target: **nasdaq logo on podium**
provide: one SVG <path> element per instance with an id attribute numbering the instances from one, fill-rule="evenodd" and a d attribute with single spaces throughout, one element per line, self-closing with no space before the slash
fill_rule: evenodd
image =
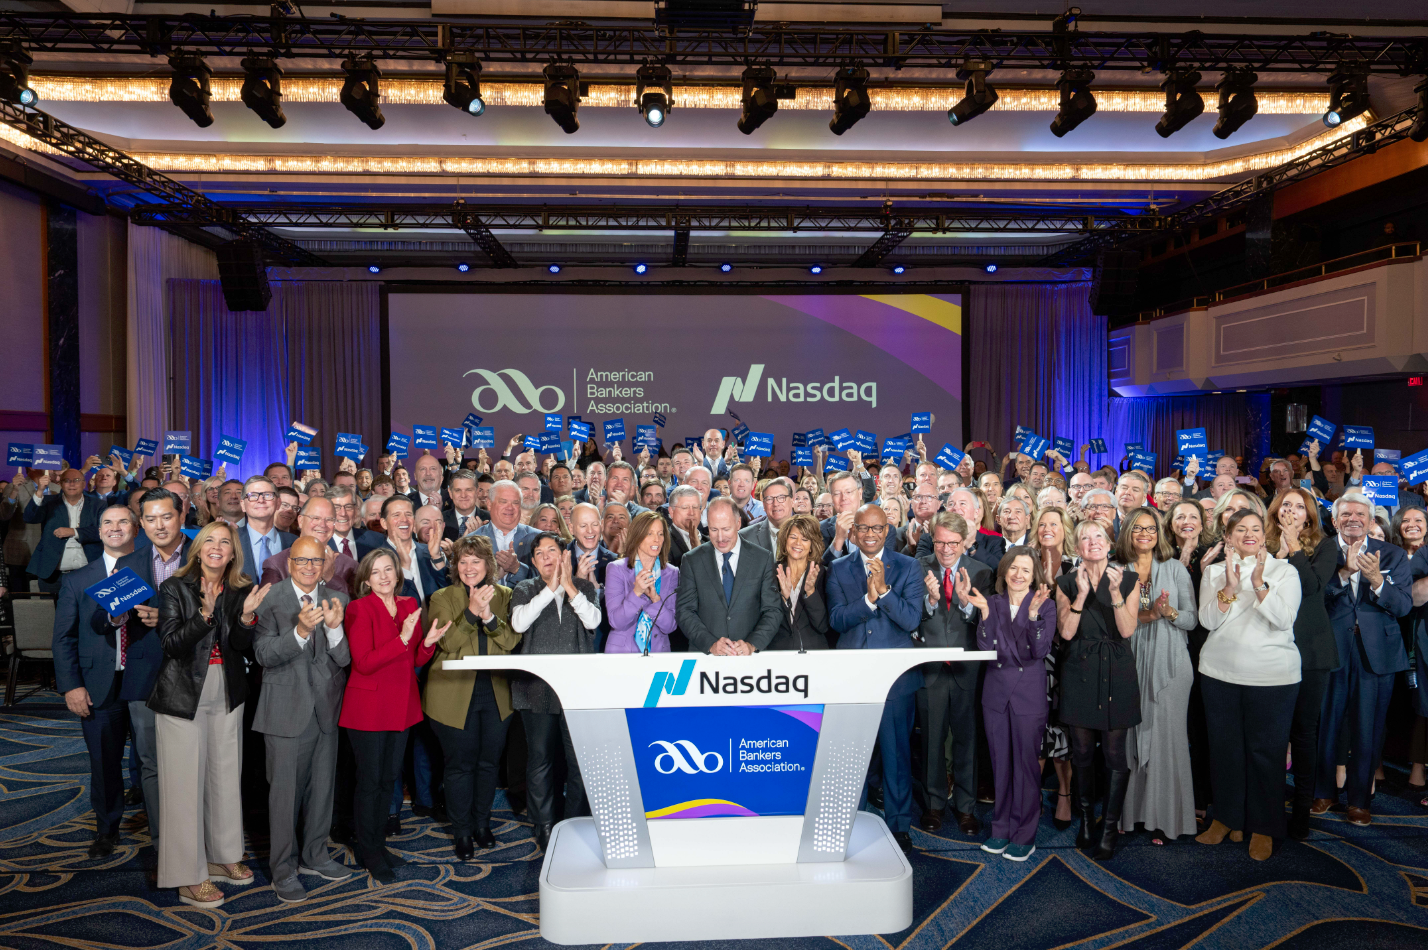
<path id="1" fill-rule="evenodd" d="M 659 708 L 649 706 L 625 710 L 647 819 L 672 819 L 804 814 L 823 716 L 823 705 L 755 706 L 686 706 Z"/>

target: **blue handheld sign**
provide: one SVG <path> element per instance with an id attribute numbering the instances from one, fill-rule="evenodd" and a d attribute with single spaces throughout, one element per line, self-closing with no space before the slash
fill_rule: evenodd
<path id="1" fill-rule="evenodd" d="M 125 567 L 85 589 L 85 593 L 109 615 L 117 617 L 131 609 L 134 605 L 148 601 L 156 593 L 136 573 L 133 569 Z"/>
<path id="2" fill-rule="evenodd" d="M 658 438 L 656 425 L 637 425 L 634 443 L 635 447 L 644 446 L 652 449 L 657 448 L 657 442 Z"/>
<path id="3" fill-rule="evenodd" d="M 236 465 L 240 463 L 247 445 L 247 441 L 228 435 L 220 435 L 218 444 L 215 448 L 213 454 L 215 459 L 226 462 L 230 462 Z"/>
<path id="4" fill-rule="evenodd" d="M 1327 447 L 1333 437 L 1336 428 L 1335 424 L 1315 414 L 1306 430 L 1307 437 L 1311 439 L 1317 439 L 1323 447 Z"/>
<path id="5" fill-rule="evenodd" d="M 773 451 L 774 437 L 772 433 L 750 432 L 745 442 L 745 450 L 747 455 L 763 457 L 770 457 Z"/>
<path id="6" fill-rule="evenodd" d="M 683 445 L 692 452 L 694 448 L 699 448 L 702 452 L 702 436 L 686 436 L 683 441 Z"/>
<path id="7" fill-rule="evenodd" d="M 1399 504 L 1398 487 L 1398 477 L 1393 474 L 1363 476 L 1361 486 L 1363 494 L 1376 504 L 1388 507 L 1395 507 Z"/>
<path id="8" fill-rule="evenodd" d="M 943 446 L 934 459 L 937 465 L 944 469 L 955 470 L 961 463 L 965 457 L 964 452 L 947 443 Z"/>
<path id="9" fill-rule="evenodd" d="M 560 413 L 545 413 L 544 418 L 545 432 L 551 432 L 560 433 L 563 428 L 563 418 Z"/>
<path id="10" fill-rule="evenodd" d="M 1177 450 L 1181 455 L 1203 459 L 1208 459 L 1208 438 L 1206 429 L 1202 427 L 1176 430 Z"/>
<path id="11" fill-rule="evenodd" d="M 667 424 L 667 419 L 665 413 L 654 413 L 652 419 L 655 425 L 659 427 L 665 427 Z"/>
<path id="12" fill-rule="evenodd" d="M 458 449 L 464 447 L 466 443 L 466 434 L 467 430 L 463 427 L 441 427 L 440 432 L 440 440 L 445 445 L 450 445 Z"/>
<path id="13" fill-rule="evenodd" d="M 479 426 L 471 429 L 471 447 L 476 448 L 494 449 L 496 447 L 495 442 L 494 427 L 487 427 Z"/>
<path id="14" fill-rule="evenodd" d="M 1024 436 L 1021 449 L 1022 454 L 1029 456 L 1035 460 L 1040 460 L 1050 446 L 1049 440 L 1034 433 L 1029 433 Z"/>
<path id="15" fill-rule="evenodd" d="M 294 465 L 299 471 L 316 470 L 321 470 L 322 462 L 320 449 L 314 446 L 305 446 L 298 449 L 296 455 Z"/>
<path id="16" fill-rule="evenodd" d="M 285 436 L 285 441 L 289 443 L 295 442 L 301 445 L 310 445 L 319 430 L 314 427 L 295 421 L 291 425 Z"/>
<path id="17" fill-rule="evenodd" d="M 1372 427 L 1366 426 L 1357 426 L 1343 425 L 1343 446 L 1347 449 L 1372 449 L 1374 445 L 1374 431 Z"/>
<path id="18" fill-rule="evenodd" d="M 59 445 L 41 444 L 34 444 L 33 449 L 33 459 L 32 466 L 39 469 L 59 471 L 63 466 L 63 447 Z"/>
<path id="19" fill-rule="evenodd" d="M 164 436 L 163 445 L 163 454 L 168 455 L 174 454 L 181 455 L 188 454 L 191 450 L 191 433 L 187 431 L 167 431 Z"/>
<path id="20" fill-rule="evenodd" d="M 793 457 L 792 461 L 793 465 L 808 466 L 813 466 L 813 454 L 811 448 L 803 446 L 793 448 Z"/>
<path id="21" fill-rule="evenodd" d="M 931 429 L 932 416 L 932 412 L 920 412 L 911 414 L 911 425 L 910 429 L 911 433 L 930 433 Z"/>
<path id="22" fill-rule="evenodd" d="M 132 450 L 123 447 L 116 444 L 110 446 L 109 455 L 117 455 L 126 468 L 132 465 L 133 459 L 136 453 Z"/>
<path id="23" fill-rule="evenodd" d="M 1071 437 L 1058 436 L 1053 438 L 1053 449 L 1069 462 L 1075 460 L 1075 450 L 1074 441 Z"/>
<path id="24" fill-rule="evenodd" d="M 850 471 L 850 464 L 849 460 L 841 456 L 832 455 L 825 460 L 824 473 L 835 471 Z"/>
<path id="25" fill-rule="evenodd" d="M 158 450 L 158 441 L 150 439 L 140 439 L 136 441 L 134 452 L 140 456 L 149 457 L 153 456 Z"/>
<path id="26" fill-rule="evenodd" d="M 559 451 L 561 440 L 559 432 L 546 432 L 539 435 L 539 451 L 546 454 L 554 454 Z"/>
<path id="27" fill-rule="evenodd" d="M 854 446 L 857 441 L 848 428 L 843 428 L 829 434 L 827 437 L 837 451 L 843 451 Z"/>
<path id="28" fill-rule="evenodd" d="M 538 433 L 534 434 L 528 434 L 523 437 L 523 443 L 522 448 L 530 450 L 540 450 L 544 433 Z"/>
<path id="29" fill-rule="evenodd" d="M 180 473 L 186 477 L 193 478 L 202 478 L 204 470 L 204 460 L 190 456 L 183 456 L 180 460 Z"/>
<path id="30" fill-rule="evenodd" d="M 1092 452 L 1100 454 L 1106 454 L 1108 449 L 1104 438 L 1094 437 L 1089 440 L 1090 447 Z"/>
<path id="31" fill-rule="evenodd" d="M 805 447 L 808 445 L 806 433 L 795 432 L 791 434 L 791 447 Z"/>
<path id="32" fill-rule="evenodd" d="M 399 458 L 404 458 L 408 457 L 411 441 L 411 437 L 402 433 L 392 432 L 386 445 L 386 450 L 393 455 Z"/>
<path id="33" fill-rule="evenodd" d="M 440 445 L 438 438 L 439 427 L 417 425 L 413 427 L 414 432 L 412 442 L 413 447 L 420 448 L 439 449 Z"/>
<path id="34" fill-rule="evenodd" d="M 1409 485 L 1418 485 L 1428 479 L 1428 450 L 1424 450 L 1400 460 L 1399 469 Z"/>
<path id="35" fill-rule="evenodd" d="M 34 459 L 34 444 L 14 443 L 8 443 L 7 465 L 21 467 L 32 467 Z"/>
<path id="36" fill-rule="evenodd" d="M 467 414 L 463 421 L 463 427 L 469 429 L 479 427 L 483 420 L 481 416 L 473 412 Z"/>
<path id="37" fill-rule="evenodd" d="M 828 444 L 828 438 L 821 427 L 806 431 L 805 435 L 808 447 L 815 447 Z"/>
<path id="38" fill-rule="evenodd" d="M 874 454 L 877 450 L 878 438 L 875 433 L 859 429 L 856 433 L 853 448 L 859 452 L 865 454 Z"/>
<path id="39" fill-rule="evenodd" d="M 1145 450 L 1143 442 L 1126 442 L 1125 448 L 1128 455 Z"/>
<path id="40" fill-rule="evenodd" d="M 334 455 L 351 459 L 355 462 L 361 459 L 365 453 L 365 448 L 362 443 L 362 438 L 360 434 L 348 433 L 338 433 L 336 437 L 336 444 L 334 448 Z"/>
<path id="41" fill-rule="evenodd" d="M 568 421 L 568 431 L 571 437 L 576 440 L 585 441 L 589 440 L 591 432 L 591 423 L 573 418 Z"/>
<path id="42" fill-rule="evenodd" d="M 742 444 L 749 431 L 749 427 L 741 421 L 732 431 L 731 436 L 733 441 L 737 443 Z"/>
<path id="43" fill-rule="evenodd" d="M 626 437 L 624 418 L 618 418 L 605 421 L 603 425 L 604 442 L 608 444 L 622 442 Z"/>

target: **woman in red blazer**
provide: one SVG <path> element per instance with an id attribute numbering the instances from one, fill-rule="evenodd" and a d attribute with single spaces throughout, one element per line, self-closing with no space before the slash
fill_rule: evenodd
<path id="1" fill-rule="evenodd" d="M 354 807 L 358 857 L 374 878 L 385 884 L 395 881 L 394 868 L 403 862 L 386 850 L 384 834 L 392 789 L 401 769 L 408 729 L 423 717 L 415 669 L 429 661 L 450 623 L 423 632 L 419 601 L 397 595 L 404 578 L 392 550 L 384 548 L 371 551 L 362 561 L 354 579 L 357 596 L 346 609 L 345 630 L 352 659 L 339 724 L 348 730 L 357 772 Z"/>

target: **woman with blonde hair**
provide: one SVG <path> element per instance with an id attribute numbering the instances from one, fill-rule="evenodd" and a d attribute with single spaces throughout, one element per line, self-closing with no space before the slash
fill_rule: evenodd
<path id="1" fill-rule="evenodd" d="M 226 899 L 213 880 L 243 886 L 253 883 L 253 872 L 241 862 L 244 851 L 241 792 L 243 705 L 247 694 L 246 657 L 250 652 L 257 611 L 270 587 L 255 587 L 244 569 L 242 552 L 228 523 L 215 521 L 198 532 L 183 566 L 161 584 L 157 635 L 164 656 L 147 706 L 154 711 L 160 793 L 158 886 L 177 887 L 180 901 L 195 907 L 216 908 Z"/>
<path id="2" fill-rule="evenodd" d="M 550 503 L 540 503 L 531 513 L 529 524 L 538 530 L 557 534 L 567 545 L 571 540 L 573 535 L 568 526 L 567 520 L 557 505 Z M 573 497 L 571 501 L 573 511 Z"/>

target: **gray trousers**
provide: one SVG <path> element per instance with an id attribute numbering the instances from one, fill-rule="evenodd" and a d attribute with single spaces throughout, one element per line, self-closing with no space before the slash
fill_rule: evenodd
<path id="1" fill-rule="evenodd" d="M 160 784 L 158 776 L 158 757 L 155 718 L 156 714 L 147 705 L 145 701 L 129 701 L 128 708 L 132 739 L 140 761 L 140 780 L 144 797 L 144 807 L 148 821 L 151 844 L 157 849 L 160 833 Z"/>
<path id="2" fill-rule="evenodd" d="M 976 766 L 977 751 L 976 676 L 970 677 L 970 685 L 963 687 L 950 674 L 938 673 L 927 677 L 928 684 L 916 693 L 918 712 L 924 725 L 923 737 L 927 804 L 930 809 L 945 810 L 947 803 L 948 749 L 951 753 L 953 805 L 958 813 L 973 813 L 977 789 Z"/>
<path id="3" fill-rule="evenodd" d="M 270 865 L 274 883 L 296 875 L 300 866 L 318 869 L 331 859 L 326 843 L 331 829 L 338 740 L 336 727 L 331 733 L 321 733 L 315 714 L 310 714 L 306 726 L 296 738 L 265 734 L 267 776 L 269 787 Z"/>
<path id="4" fill-rule="evenodd" d="M 241 793 L 243 704 L 228 712 L 223 667 L 210 664 L 194 720 L 161 714 L 155 715 L 160 786 L 165 804 L 162 813 L 162 835 L 158 852 L 158 887 L 163 888 L 193 886 L 209 879 L 208 864 L 233 864 L 241 861 L 244 853 Z"/>

